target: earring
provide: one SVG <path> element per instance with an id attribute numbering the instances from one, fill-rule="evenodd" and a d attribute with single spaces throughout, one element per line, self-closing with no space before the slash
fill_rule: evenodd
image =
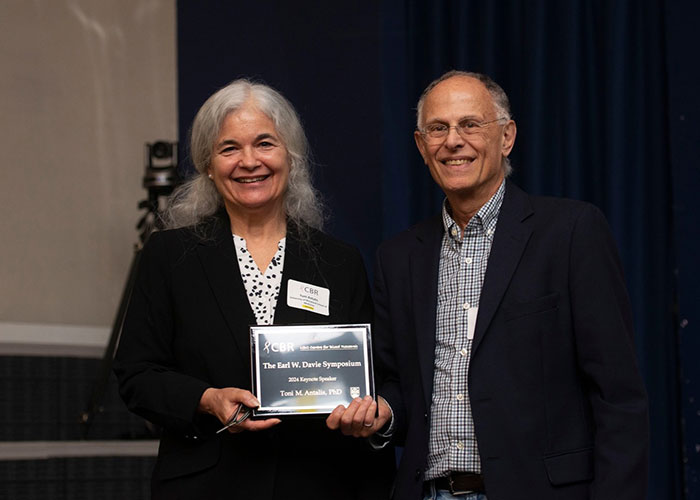
<path id="1" fill-rule="evenodd" d="M 208 174 L 209 179 L 213 179 L 213 178 L 212 174 Z"/>

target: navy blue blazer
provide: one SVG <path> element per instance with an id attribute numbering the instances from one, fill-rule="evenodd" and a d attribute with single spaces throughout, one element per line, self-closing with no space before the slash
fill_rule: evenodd
<path id="1" fill-rule="evenodd" d="M 268 431 L 214 434 L 221 424 L 216 418 L 196 412 L 201 395 L 207 387 L 234 387 L 251 389 L 249 328 L 255 321 L 240 274 L 228 218 L 222 211 L 197 234 L 188 228 L 153 233 L 145 247 L 114 365 L 122 397 L 132 411 L 163 428 L 152 484 L 153 498 L 174 499 L 258 498 L 263 499 L 386 499 L 393 479 L 394 461 L 391 449 L 378 454 L 363 441 L 326 429 L 324 418 L 284 421 Z M 329 323 L 370 323 L 373 308 L 362 258 L 357 250 L 312 228 L 304 240 L 291 225 L 288 230 L 281 288 L 274 318 L 274 324 Z M 323 316 L 287 306 L 287 283 L 290 278 L 330 289 L 330 316 Z"/>
<path id="2" fill-rule="evenodd" d="M 468 388 L 488 500 L 556 499 L 639 500 L 646 498 L 648 449 L 648 416 L 645 390 L 636 364 L 630 306 L 615 245 L 603 214 L 591 204 L 569 200 L 530 196 L 508 181 L 482 288 L 468 377 Z M 392 405 L 396 424 L 396 443 L 405 446 L 397 476 L 395 499 L 420 499 L 428 448 L 433 377 L 439 256 L 443 230 L 440 216 L 420 223 L 383 244 L 378 251 L 375 273 L 375 315 L 374 336 L 379 377 L 378 392 Z"/>

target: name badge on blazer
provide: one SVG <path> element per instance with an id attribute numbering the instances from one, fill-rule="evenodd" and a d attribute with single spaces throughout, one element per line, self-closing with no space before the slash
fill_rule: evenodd
<path id="1" fill-rule="evenodd" d="M 308 311 L 329 317 L 330 290 L 319 286 L 289 279 L 287 285 L 287 306 Z"/>

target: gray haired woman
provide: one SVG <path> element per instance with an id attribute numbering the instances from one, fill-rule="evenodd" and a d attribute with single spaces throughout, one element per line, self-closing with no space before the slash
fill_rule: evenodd
<path id="1" fill-rule="evenodd" d="M 221 433 L 216 433 L 241 405 L 256 407 L 259 403 L 250 391 L 250 357 L 248 331 L 250 324 L 359 323 L 371 322 L 372 308 L 363 261 L 356 249 L 321 232 L 323 214 L 319 196 L 311 184 L 307 141 L 295 110 L 281 94 L 266 85 L 238 79 L 209 97 L 197 114 L 191 131 L 191 156 L 197 173 L 174 193 L 164 218 L 168 229 L 153 234 L 145 246 L 114 366 L 123 398 L 131 410 L 163 428 L 152 484 L 152 498 L 360 499 L 387 498 L 394 471 L 392 450 L 373 451 L 365 442 L 329 429 L 322 419 L 248 420 Z M 288 299 L 290 279 L 329 290 L 328 316 L 303 308 Z"/>

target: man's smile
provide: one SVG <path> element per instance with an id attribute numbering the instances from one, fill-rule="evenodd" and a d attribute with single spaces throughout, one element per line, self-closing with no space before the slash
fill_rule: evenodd
<path id="1" fill-rule="evenodd" d="M 442 163 L 448 166 L 459 166 L 471 163 L 474 160 L 471 158 L 452 158 L 454 159 L 450 159 L 442 160 Z"/>

